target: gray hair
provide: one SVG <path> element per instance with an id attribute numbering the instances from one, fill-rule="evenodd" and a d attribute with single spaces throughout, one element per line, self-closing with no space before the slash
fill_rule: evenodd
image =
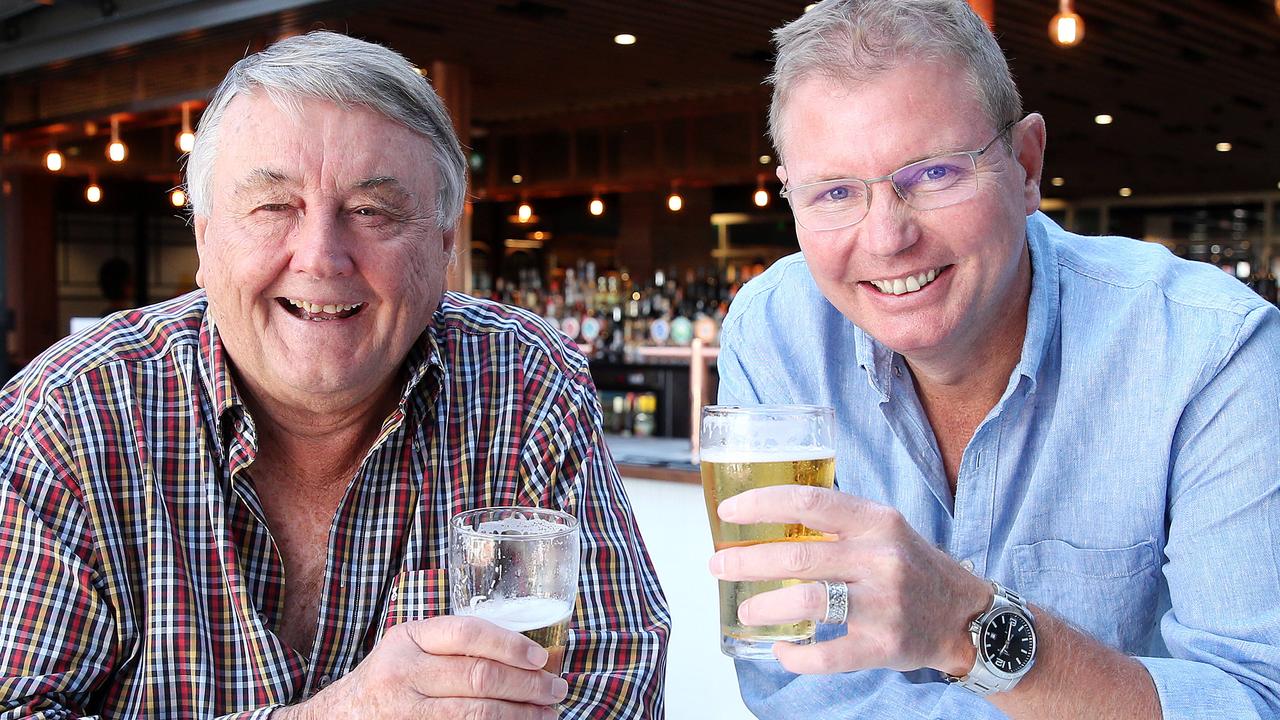
<path id="1" fill-rule="evenodd" d="M 990 29 L 964 0 L 826 0 L 773 33 L 777 50 L 774 71 L 767 80 L 774 86 L 768 121 L 770 138 L 781 157 L 782 110 L 792 89 L 801 81 L 816 74 L 841 82 L 871 79 L 910 60 L 944 61 L 958 59 L 965 63 L 972 84 L 987 115 L 997 128 L 1022 116 L 1021 99 L 1003 53 Z"/>
<path id="2" fill-rule="evenodd" d="M 345 106 L 362 105 L 424 136 L 430 142 L 437 173 L 438 196 L 436 201 L 437 223 L 441 229 L 451 229 L 461 217 L 466 191 L 466 161 L 448 113 L 427 80 L 403 56 L 388 48 L 332 32 L 316 31 L 282 40 L 237 62 L 216 89 L 201 118 L 187 165 L 188 194 L 193 214 L 208 216 L 212 200 L 212 170 L 217 150 L 220 122 L 233 99 L 261 88 L 276 105 L 288 111 L 297 111 L 298 98 L 317 98 Z"/>

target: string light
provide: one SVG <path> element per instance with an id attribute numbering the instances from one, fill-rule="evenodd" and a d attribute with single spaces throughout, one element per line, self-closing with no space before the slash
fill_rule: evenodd
<path id="1" fill-rule="evenodd" d="M 44 157 L 44 164 L 48 171 L 53 172 L 59 172 L 64 168 L 65 164 L 64 157 L 61 152 L 55 148 L 48 151 Z"/>
<path id="2" fill-rule="evenodd" d="M 179 208 L 185 206 L 187 199 L 185 192 L 182 188 L 174 188 L 170 193 L 169 198 L 172 205 Z"/>
<path id="3" fill-rule="evenodd" d="M 518 208 L 517 213 L 517 218 L 520 223 L 528 223 L 532 217 L 533 213 L 532 207 L 526 202 L 522 202 Z"/>
<path id="4" fill-rule="evenodd" d="M 667 207 L 672 212 L 679 212 L 683 207 L 683 198 L 674 188 L 667 199 Z"/>
<path id="5" fill-rule="evenodd" d="M 176 139 L 176 145 L 181 152 L 190 153 L 194 146 L 194 134 L 191 129 L 189 104 L 184 102 L 181 106 L 182 118 L 182 129 Z"/>
<path id="6" fill-rule="evenodd" d="M 123 162 L 127 156 L 127 146 L 119 139 L 119 124 L 118 119 L 114 115 L 111 119 L 111 141 L 107 149 L 107 157 L 112 161 L 118 163 Z"/>
<path id="7" fill-rule="evenodd" d="M 94 177 L 86 188 L 85 192 L 85 196 L 88 202 L 94 204 L 100 202 L 103 196 L 102 190 Z"/>
<path id="8" fill-rule="evenodd" d="M 759 176 L 758 181 L 757 188 L 753 196 L 753 202 L 757 207 L 764 208 L 769 204 L 770 198 L 768 191 L 765 189 L 763 176 Z"/>
<path id="9" fill-rule="evenodd" d="M 589 202 L 589 211 L 592 216 L 601 216 L 604 211 L 604 203 L 598 194 Z"/>
<path id="10" fill-rule="evenodd" d="M 1059 0 L 1059 11 L 1052 19 L 1049 26 L 1050 37 L 1054 42 L 1063 47 L 1074 47 L 1082 41 L 1085 33 L 1085 25 L 1082 17 L 1074 12 L 1072 0 Z"/>

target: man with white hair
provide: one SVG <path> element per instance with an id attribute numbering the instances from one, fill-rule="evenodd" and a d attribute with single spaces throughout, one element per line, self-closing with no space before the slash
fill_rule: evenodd
<path id="1" fill-rule="evenodd" d="M 584 357 L 531 313 L 443 291 L 465 193 L 465 159 L 440 100 L 410 64 L 391 50 L 336 34 L 319 32 L 287 39 L 237 63 L 217 89 L 201 121 L 188 167 L 201 290 L 163 304 L 119 314 L 50 348 L 2 391 L 0 409 L 0 717 L 551 718 L 660 717 L 669 614 L 615 468 L 602 441 L 600 412 Z M 563 508 L 581 522 L 583 571 L 562 677 L 542 670 L 547 652 L 526 637 L 476 618 L 447 616 L 447 520 L 456 511 L 495 504 Z"/>
<path id="2" fill-rule="evenodd" d="M 1273 596 L 1280 583 L 1280 475 L 1274 453 L 1280 444 L 1280 312 L 1234 279 L 1207 265 L 1180 260 L 1158 245 L 1069 234 L 1037 211 L 1046 132 L 1042 116 L 1024 113 L 1005 59 L 989 29 L 962 0 L 826 0 L 778 32 L 770 127 L 801 250 L 746 285 L 734 301 L 722 333 L 720 402 L 833 405 L 837 424 L 837 489 L 772 486 L 721 502 L 718 514 L 729 523 L 798 522 L 831 534 L 833 542 L 779 543 L 727 549 L 712 556 L 711 571 L 722 580 L 812 579 L 749 599 L 738 608 L 744 625 L 822 621 L 815 644 L 775 643 L 776 663 L 738 662 L 742 694 L 753 711 L 764 718 L 1275 718 L 1280 716 L 1280 614 Z"/>

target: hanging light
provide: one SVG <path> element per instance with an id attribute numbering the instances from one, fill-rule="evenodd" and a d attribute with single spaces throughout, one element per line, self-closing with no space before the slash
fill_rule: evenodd
<path id="1" fill-rule="evenodd" d="M 765 188 L 763 176 L 759 176 L 758 181 L 757 188 L 753 196 L 753 201 L 756 206 L 762 208 L 766 207 L 769 203 L 770 199 L 768 191 Z"/>
<path id="2" fill-rule="evenodd" d="M 679 212 L 683 207 L 683 199 L 678 190 L 678 183 L 673 182 L 671 186 L 671 190 L 666 202 L 668 209 L 672 212 Z"/>
<path id="3" fill-rule="evenodd" d="M 91 176 L 90 183 L 86 188 L 85 193 L 85 197 L 89 203 L 95 204 L 101 201 L 103 194 L 101 189 L 96 180 L 96 176 Z"/>
<path id="4" fill-rule="evenodd" d="M 185 206 L 187 199 L 186 194 L 182 188 L 178 187 L 173 189 L 169 195 L 169 198 L 172 205 L 179 208 Z"/>
<path id="5" fill-rule="evenodd" d="M 182 128 L 176 139 L 176 145 L 180 151 L 190 153 L 194 146 L 194 134 L 191 129 L 189 104 L 184 102 L 181 106 L 182 118 Z"/>
<path id="6" fill-rule="evenodd" d="M 531 219 L 533 215 L 533 210 L 530 204 L 526 202 L 522 202 L 518 208 L 517 213 L 517 218 L 520 223 L 528 223 Z"/>
<path id="7" fill-rule="evenodd" d="M 64 157 L 60 151 L 54 148 L 44 154 L 43 162 L 48 171 L 53 172 L 59 172 L 65 167 L 65 162 Z"/>
<path id="8" fill-rule="evenodd" d="M 1085 33 L 1085 25 L 1082 17 L 1074 12 L 1073 5 L 1073 0 L 1059 0 L 1059 11 L 1052 19 L 1049 26 L 1050 38 L 1056 43 L 1063 47 L 1073 47 L 1081 42 Z"/>
<path id="9" fill-rule="evenodd" d="M 111 141 L 107 149 L 107 157 L 112 161 L 118 163 L 123 162 L 127 156 L 127 146 L 120 140 L 119 133 L 119 124 L 118 119 L 114 115 L 111 119 Z"/>
<path id="10" fill-rule="evenodd" d="M 589 211 L 592 216 L 601 216 L 604 211 L 604 203 L 597 193 L 589 203 Z"/>

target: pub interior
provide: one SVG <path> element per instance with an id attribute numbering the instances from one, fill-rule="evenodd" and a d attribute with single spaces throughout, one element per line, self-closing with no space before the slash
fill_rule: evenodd
<path id="1" fill-rule="evenodd" d="M 472 184 L 449 288 L 531 308 L 552 321 L 589 356 L 610 443 L 648 538 L 665 537 L 651 547 L 682 629 L 672 646 L 668 684 L 674 718 L 715 706 L 717 717 L 749 717 L 737 698 L 732 666 L 693 628 L 714 628 L 714 592 L 701 564 L 710 551 L 696 469 L 698 411 L 715 398 L 718 326 L 739 287 L 798 246 L 765 128 L 772 29 L 806 11 L 796 0 L 491 0 L 460 2 L 265 0 L 235 4 L 200 0 L 0 1 L 0 334 L 0 381 L 10 377 L 50 344 L 106 313 L 164 300 L 195 289 L 196 256 L 181 174 L 187 144 L 212 89 L 232 62 L 283 37 L 323 27 L 384 44 L 404 54 L 435 84 L 467 149 Z M 1042 211 L 1078 234 L 1134 236 L 1221 268 L 1275 303 L 1280 255 L 1280 3 L 1269 0 L 1074 2 L 1084 30 L 1076 39 L 1057 37 L 1051 22 L 1065 4 L 1056 0 L 972 0 L 1001 42 L 1029 109 L 1044 114 L 1049 133 Z"/>

